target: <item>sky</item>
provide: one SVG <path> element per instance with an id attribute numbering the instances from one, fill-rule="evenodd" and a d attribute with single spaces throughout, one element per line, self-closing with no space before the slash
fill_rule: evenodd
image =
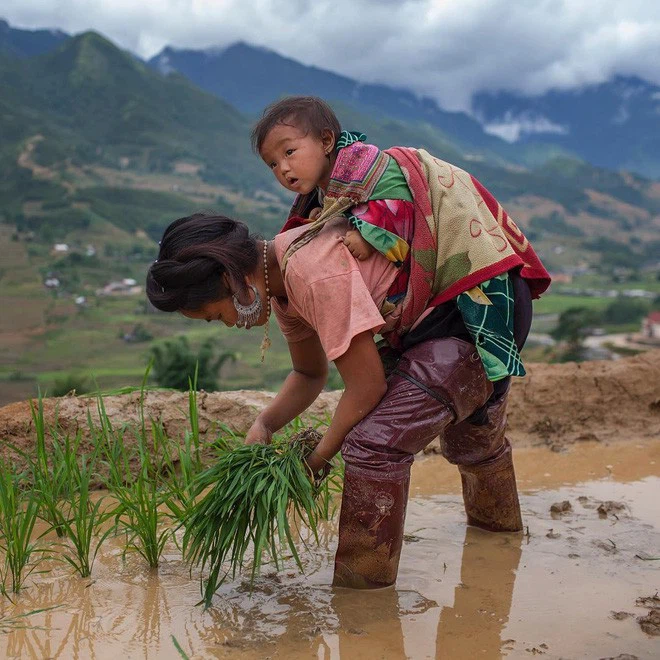
<path id="1" fill-rule="evenodd" d="M 155 55 L 165 46 L 192 48 L 223 47 L 240 40 L 265 47 L 309 65 L 314 65 L 366 82 L 375 82 L 407 88 L 418 94 L 433 97 L 444 109 L 469 110 L 472 96 L 476 91 L 502 89 L 535 96 L 552 88 L 571 89 L 608 80 L 614 75 L 636 75 L 660 85 L 660 1 L 652 0 L 465 0 L 460 3 L 438 0 L 3 0 L 0 13 L 14 27 L 32 28 L 53 27 L 74 34 L 91 28 L 144 58 Z"/>

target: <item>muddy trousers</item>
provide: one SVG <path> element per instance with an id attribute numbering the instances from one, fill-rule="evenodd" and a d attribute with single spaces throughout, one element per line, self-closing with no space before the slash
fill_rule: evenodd
<path id="1" fill-rule="evenodd" d="M 335 561 L 334 585 L 356 588 L 376 588 L 393 584 L 396 580 L 402 543 L 411 467 L 415 455 L 435 438 L 440 437 L 442 454 L 460 469 L 468 523 L 494 531 L 516 531 L 522 528 L 510 446 L 504 435 L 506 420 L 506 393 L 486 408 L 488 416 L 480 415 L 479 426 L 467 420 L 488 401 L 493 390 L 474 346 L 460 339 L 444 338 L 426 341 L 407 350 L 388 379 L 388 390 L 378 406 L 350 432 L 343 443 L 342 453 L 345 463 L 345 476 L 339 526 L 339 541 Z"/>

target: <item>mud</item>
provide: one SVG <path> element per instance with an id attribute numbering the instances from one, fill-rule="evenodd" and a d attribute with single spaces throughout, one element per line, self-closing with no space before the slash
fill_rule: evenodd
<path id="1" fill-rule="evenodd" d="M 557 364 L 532 364 L 527 366 L 528 376 L 513 381 L 508 408 L 508 437 L 514 447 L 541 446 L 560 452 L 573 445 L 588 441 L 606 443 L 660 437 L 660 349 L 616 361 Z M 276 394 L 267 392 L 237 391 L 233 392 L 200 393 L 198 400 L 200 435 L 210 443 L 217 435 L 221 421 L 239 434 L 246 431 L 259 413 Z M 51 426 L 57 421 L 64 432 L 74 434 L 80 429 L 83 434 L 83 451 L 88 449 L 87 411 L 98 422 L 95 398 L 73 396 L 44 400 L 45 421 Z M 188 427 L 188 398 L 186 393 L 168 392 L 147 392 L 144 401 L 145 417 L 159 420 L 170 438 L 182 438 Z M 31 449 L 34 441 L 34 430 L 28 402 L 19 402 L 0 408 L 0 437 L 24 449 Z M 125 395 L 104 397 L 106 411 L 115 426 L 137 427 L 140 417 L 140 392 Z M 340 392 L 324 392 L 305 416 L 309 420 L 327 419 L 338 403 Z M 432 443 L 428 452 L 435 451 Z"/>
<path id="2" fill-rule="evenodd" d="M 306 575 L 300 575 L 293 564 L 259 577 L 252 594 L 246 581 L 224 583 L 209 611 L 194 605 L 199 599 L 198 574 L 189 575 L 175 546 L 169 547 L 159 572 L 150 572 L 134 554 L 122 561 L 120 540 L 110 542 L 98 557 L 91 579 L 78 579 L 62 564 L 51 564 L 49 573 L 32 577 L 28 587 L 14 602 L 0 599 L 0 658 L 180 658 L 174 639 L 191 658 L 263 659 L 444 658 L 637 658 L 658 658 L 659 575 L 660 523 L 657 503 L 660 496 L 660 442 L 637 439 L 625 444 L 580 443 L 567 452 L 554 453 L 545 448 L 518 448 L 515 456 L 525 527 L 525 534 L 493 534 L 465 526 L 457 470 L 437 456 L 428 456 L 415 463 L 397 588 L 364 593 L 330 588 L 336 529 L 330 524 L 321 531 L 321 546 L 304 554 Z M 625 505 L 625 517 L 615 510 L 601 518 L 598 508 L 614 502 Z M 55 608 L 14 621 L 26 628 L 17 629 L 10 618 L 46 606 Z M 572 507 L 553 519 L 550 505 L 568 501 Z"/>

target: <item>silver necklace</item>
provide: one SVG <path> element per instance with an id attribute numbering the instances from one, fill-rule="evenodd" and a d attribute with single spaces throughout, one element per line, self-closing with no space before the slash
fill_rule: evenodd
<path id="1" fill-rule="evenodd" d="M 245 327 L 249 329 L 257 322 L 263 310 L 263 306 L 259 292 L 255 285 L 247 285 L 252 291 L 254 295 L 254 301 L 248 305 L 243 305 L 239 300 L 236 293 L 232 296 L 233 303 L 238 315 L 236 323 L 237 327 Z M 261 361 L 264 362 L 266 350 L 272 345 L 269 336 L 269 323 L 271 312 L 271 307 L 267 255 L 268 241 L 264 241 L 263 255 L 264 265 L 264 274 L 266 294 L 266 322 L 264 328 L 264 337 L 261 344 Z"/>
<path id="2" fill-rule="evenodd" d="M 269 323 L 271 312 L 271 306 L 268 271 L 267 256 L 268 241 L 264 240 L 264 247 L 263 255 L 264 265 L 265 285 L 266 293 L 266 303 L 267 307 L 266 322 L 264 328 L 264 336 L 261 343 L 261 362 L 263 363 L 265 359 L 265 351 L 272 345 L 269 336 Z"/>

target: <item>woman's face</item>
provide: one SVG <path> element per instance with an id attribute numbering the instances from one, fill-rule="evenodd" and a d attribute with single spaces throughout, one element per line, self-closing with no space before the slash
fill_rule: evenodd
<path id="1" fill-rule="evenodd" d="M 230 327 L 236 326 L 238 318 L 238 314 L 231 295 L 218 300 L 206 303 L 200 308 L 196 310 L 182 310 L 181 313 L 188 318 L 194 319 L 205 320 L 208 322 L 219 321 Z M 265 298 L 265 291 L 259 290 L 259 295 L 262 301 L 262 311 L 259 317 L 253 325 L 239 326 L 249 330 L 251 327 L 264 325 L 267 319 L 267 313 L 266 306 L 263 302 Z M 246 306 L 250 305 L 255 299 L 255 293 L 248 287 L 243 291 L 239 292 L 237 296 L 239 303 Z"/>
<path id="2" fill-rule="evenodd" d="M 218 321 L 223 322 L 227 327 L 235 327 L 238 315 L 231 297 L 227 297 L 219 300 L 207 303 L 197 310 L 182 310 L 181 312 L 185 317 L 193 319 L 206 320 L 207 322 Z"/>

